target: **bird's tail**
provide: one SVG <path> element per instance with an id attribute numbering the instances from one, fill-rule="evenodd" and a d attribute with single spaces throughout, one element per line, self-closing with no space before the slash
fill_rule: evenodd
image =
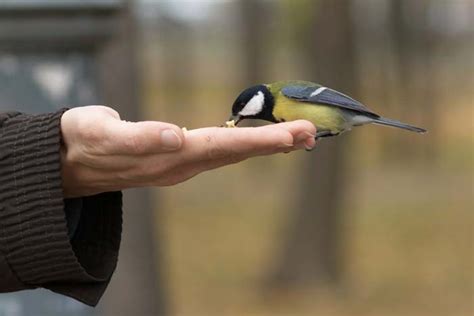
<path id="1" fill-rule="evenodd" d="M 417 127 L 394 120 L 382 117 L 378 117 L 378 118 L 373 119 L 373 123 L 380 125 L 382 125 L 394 127 L 403 129 L 419 133 L 425 133 L 428 131 L 425 129 Z"/>

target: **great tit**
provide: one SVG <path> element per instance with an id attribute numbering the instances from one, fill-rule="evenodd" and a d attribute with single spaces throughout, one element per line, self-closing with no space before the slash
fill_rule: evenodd
<path id="1" fill-rule="evenodd" d="M 304 81 L 280 81 L 274 83 L 257 85 L 244 90 L 237 98 L 232 107 L 232 115 L 229 120 L 236 124 L 245 119 L 260 119 L 276 123 L 301 119 L 311 121 L 317 128 L 316 138 L 335 136 L 349 130 L 353 127 L 371 123 L 399 128 L 423 134 L 427 130 L 394 120 L 382 117 L 370 110 L 361 103 L 346 95 L 337 91 L 312 82 Z"/>

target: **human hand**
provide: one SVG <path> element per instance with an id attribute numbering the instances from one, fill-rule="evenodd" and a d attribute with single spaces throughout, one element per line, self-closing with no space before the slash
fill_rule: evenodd
<path id="1" fill-rule="evenodd" d="M 315 146 L 314 136 L 316 132 L 315 127 L 309 122 L 303 120 L 254 128 L 220 128 L 216 127 L 197 129 L 184 132 L 177 126 L 168 123 L 151 121 L 139 122 L 121 121 L 118 113 L 110 108 L 102 106 L 90 106 L 71 109 L 64 113 L 61 120 L 61 128 L 63 139 L 61 152 L 63 189 L 66 197 L 79 197 L 134 187 L 155 186 L 168 186 L 182 182 L 204 171 L 239 162 L 251 157 L 292 151 L 305 148 L 309 149 Z"/>

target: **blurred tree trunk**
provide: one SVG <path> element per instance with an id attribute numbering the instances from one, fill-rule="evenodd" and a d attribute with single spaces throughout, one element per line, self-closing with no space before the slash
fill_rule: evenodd
<path id="1" fill-rule="evenodd" d="M 416 101 L 416 81 L 414 77 L 416 73 L 415 64 L 415 30 L 413 27 L 413 22 L 409 22 L 407 13 L 413 7 L 408 1 L 402 0 L 392 0 L 390 4 L 390 15 L 392 32 L 393 50 L 395 60 L 396 90 L 396 98 L 397 102 L 393 116 L 402 121 L 406 121 L 406 117 L 409 116 L 408 111 L 413 110 L 410 104 Z M 406 150 L 410 150 L 408 145 L 404 147 L 403 140 L 397 133 L 387 135 L 384 143 L 383 153 L 385 153 L 384 159 L 395 160 L 400 160 L 407 154 Z M 405 148 L 405 150 L 400 150 L 400 148 Z"/>
<path id="2" fill-rule="evenodd" d="M 240 0 L 239 2 L 241 21 L 242 43 L 242 54 L 244 59 L 243 64 L 244 70 L 243 87 L 261 83 L 264 78 L 264 64 L 266 59 L 264 55 L 264 45 L 267 38 L 264 33 L 265 21 L 268 21 L 265 15 L 269 12 L 264 7 L 270 7 L 270 3 L 264 3 L 260 0 Z"/>
<path id="3" fill-rule="evenodd" d="M 347 134 L 335 138 L 325 139 L 320 142 L 313 153 L 308 153 L 305 161 L 300 167 L 301 176 L 300 197 L 294 209 L 290 211 L 294 214 L 287 241 L 278 262 L 270 285 L 277 289 L 289 286 L 302 286 L 321 283 L 331 283 L 336 284 L 341 281 L 343 264 L 343 247 L 341 223 L 342 215 L 341 203 L 345 192 L 346 158 L 345 153 L 351 137 Z M 311 77 L 316 81 L 351 95 L 356 95 L 355 50 L 353 41 L 350 0 L 320 0 L 317 5 L 311 5 L 310 9 L 315 10 L 304 44 L 306 55 L 305 64 L 312 73 Z"/>
<path id="4" fill-rule="evenodd" d="M 160 41 L 162 48 L 163 61 L 161 64 L 161 71 L 163 80 L 160 89 L 164 97 L 164 105 L 168 111 L 172 113 L 171 117 L 178 117 L 184 126 L 191 126 L 192 118 L 198 116 L 202 112 L 194 104 L 195 102 L 196 82 L 195 69 L 196 61 L 193 30 L 191 25 L 177 19 L 171 15 L 162 15 L 159 20 L 158 27 L 156 31 L 160 36 Z"/>
<path id="5" fill-rule="evenodd" d="M 124 194 L 124 209 L 123 238 L 117 270 L 100 306 L 102 315 L 120 316 L 139 315 L 165 315 L 166 309 L 164 292 L 160 266 L 162 262 L 160 250 L 157 244 L 156 231 L 150 192 L 149 190 L 142 189 L 138 190 L 127 190 Z M 106 104 L 112 106 L 121 113 L 122 119 L 133 120 L 142 119 L 139 107 L 139 101 L 136 68 L 134 62 L 136 44 L 134 40 L 136 36 L 134 23 L 129 10 L 125 8 L 119 27 L 119 34 L 109 43 L 107 48 L 99 56 L 99 67 L 101 78 L 101 91 Z"/>
<path id="6" fill-rule="evenodd" d="M 437 130 L 436 126 L 439 121 L 439 114 L 437 110 L 437 99 L 438 91 L 437 70 L 435 62 L 435 46 L 436 40 L 433 33 L 430 34 L 428 19 L 429 6 L 435 4 L 425 1 L 391 0 L 391 15 L 392 35 L 396 65 L 398 112 L 400 120 L 410 122 L 416 117 L 418 119 L 417 124 L 430 129 L 430 139 L 438 139 L 437 135 L 431 134 Z M 435 157 L 433 150 L 434 143 L 428 141 L 407 143 L 405 139 L 394 133 L 392 138 L 386 140 L 384 150 L 390 158 L 398 160 L 413 154 L 423 154 L 423 161 L 431 161 L 431 157 Z"/>

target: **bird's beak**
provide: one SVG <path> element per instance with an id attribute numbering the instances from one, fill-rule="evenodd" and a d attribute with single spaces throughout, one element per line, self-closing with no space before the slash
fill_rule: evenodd
<path id="1" fill-rule="evenodd" d="M 229 119 L 229 121 L 233 121 L 232 120 L 236 123 L 233 124 L 237 125 L 242 119 L 243 118 L 239 115 L 232 115 Z"/>

